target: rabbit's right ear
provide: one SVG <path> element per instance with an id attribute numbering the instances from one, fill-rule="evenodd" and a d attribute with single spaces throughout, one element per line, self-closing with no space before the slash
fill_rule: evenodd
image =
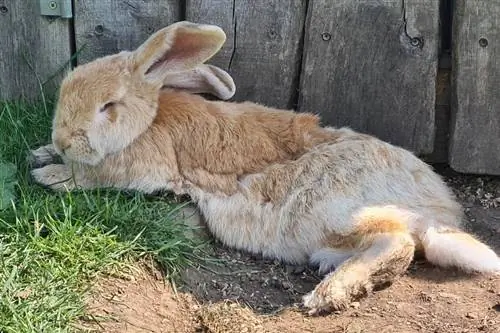
<path id="1" fill-rule="evenodd" d="M 226 39 L 226 35 L 222 29 L 214 25 L 197 24 L 186 21 L 181 21 L 166 27 L 158 31 L 145 41 L 132 55 L 132 71 L 141 76 L 146 80 L 154 83 L 163 84 L 167 76 L 173 73 L 192 70 L 197 66 L 202 64 L 209 59 L 220 50 Z"/>
<path id="2" fill-rule="evenodd" d="M 230 99 L 235 93 L 236 88 L 232 77 L 225 71 L 218 67 L 212 65 L 202 64 L 189 71 L 179 72 L 174 72 L 167 74 L 164 83 L 164 87 L 175 88 L 185 90 L 194 93 L 209 93 L 223 100 Z"/>

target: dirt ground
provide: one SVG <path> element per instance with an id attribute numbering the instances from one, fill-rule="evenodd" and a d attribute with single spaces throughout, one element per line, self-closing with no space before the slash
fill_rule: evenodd
<path id="1" fill-rule="evenodd" d="M 320 317 L 310 317 L 300 307 L 301 296 L 313 289 L 321 278 L 307 267 L 296 267 L 265 260 L 225 248 L 216 243 L 214 249 L 218 262 L 187 270 L 182 274 L 183 283 L 174 291 L 157 270 L 149 268 L 129 279 L 108 278 L 101 281 L 88 299 L 88 316 L 81 319 L 81 327 L 103 332 L 316 332 L 360 333 L 365 332 L 389 333 L 424 332 L 446 333 L 471 332 L 500 333 L 500 276 L 491 277 L 467 276 L 456 271 L 439 269 L 423 261 L 415 260 L 406 275 L 387 288 L 357 302 L 352 303 L 348 310 Z M 468 228 L 500 253 L 500 177 L 483 177 L 458 175 L 447 169 L 440 169 L 448 183 L 453 187 L 466 210 L 469 220 Z"/>

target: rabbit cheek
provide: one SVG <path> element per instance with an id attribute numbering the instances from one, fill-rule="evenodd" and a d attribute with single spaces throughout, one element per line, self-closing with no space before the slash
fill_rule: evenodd
<path id="1" fill-rule="evenodd" d="M 126 139 L 129 133 L 129 129 L 123 129 L 119 126 L 122 122 L 123 118 L 119 119 L 117 111 L 113 108 L 97 115 L 94 121 L 94 126 L 89 131 L 89 145 L 99 152 L 103 155 L 116 153 L 124 149 L 128 143 Z"/>

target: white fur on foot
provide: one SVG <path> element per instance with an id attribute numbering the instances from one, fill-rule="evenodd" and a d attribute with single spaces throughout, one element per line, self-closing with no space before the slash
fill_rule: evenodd
<path id="1" fill-rule="evenodd" d="M 336 286 L 332 285 L 333 281 L 327 276 L 315 289 L 303 297 L 303 306 L 309 309 L 308 314 L 313 315 L 325 314 L 335 310 L 342 310 L 346 309 L 352 299 L 346 292 L 345 288 L 340 285 Z"/>
<path id="2" fill-rule="evenodd" d="M 31 171 L 31 174 L 35 181 L 40 184 L 48 187 L 54 190 L 62 191 L 69 190 L 73 189 L 75 187 L 72 180 L 72 176 L 71 172 L 66 165 L 60 164 L 51 164 Z"/>
<path id="3" fill-rule="evenodd" d="M 320 297 L 316 294 L 314 290 L 302 297 L 304 307 L 308 308 L 309 309 L 308 314 L 312 316 L 317 315 L 318 315 L 323 312 L 326 312 L 330 310 L 330 306 L 329 308 L 328 303 L 323 297 Z"/>

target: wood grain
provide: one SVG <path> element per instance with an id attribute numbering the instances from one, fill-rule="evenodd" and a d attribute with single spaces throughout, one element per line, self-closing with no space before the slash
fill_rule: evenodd
<path id="1" fill-rule="evenodd" d="M 172 0 L 153 1 L 149 0 L 115 0 L 111 1 L 93 0 L 75 0 L 75 29 L 77 50 L 79 50 L 78 63 L 85 63 L 102 56 L 116 53 L 123 50 L 130 50 L 134 49 L 147 39 L 154 32 L 172 23 L 181 20 L 181 12 L 180 1 Z"/>
<path id="2" fill-rule="evenodd" d="M 42 86 L 45 93 L 51 94 L 58 85 L 62 75 L 69 67 L 69 61 L 71 57 L 69 21 L 65 19 L 57 19 L 40 16 L 38 1 L 22 1 L 0 0 L 0 99 L 35 98 L 40 96 Z"/>
<path id="3" fill-rule="evenodd" d="M 457 0 L 454 13 L 453 50 L 454 63 L 452 81 L 452 113 L 450 151 L 450 166 L 459 172 L 500 175 L 500 96 L 499 92 L 500 82 L 500 1 L 481 0 L 471 1 Z"/>
<path id="4" fill-rule="evenodd" d="M 304 48 L 303 70 L 301 76 L 299 103 L 300 110 L 317 112 L 321 114 L 326 124 L 337 126 L 348 126 L 360 131 L 373 134 L 382 139 L 411 150 L 419 154 L 431 154 L 433 147 L 435 126 L 435 84 L 438 60 L 439 24 L 439 2 L 434 0 L 409 1 L 405 0 L 361 0 L 357 1 L 345 0 L 332 1 L 326 0 L 315 0 L 309 2 Z"/>
<path id="5" fill-rule="evenodd" d="M 306 10 L 306 1 L 298 0 L 280 0 L 276 1 L 256 0 L 252 1 L 240 0 L 186 0 L 186 19 L 192 21 L 220 25 L 227 34 L 227 42 L 223 49 L 211 62 L 227 70 L 232 75 L 237 87 L 234 99 L 238 101 L 249 100 L 280 108 L 292 108 L 296 102 L 299 76 L 300 71 L 301 47 Z"/>

